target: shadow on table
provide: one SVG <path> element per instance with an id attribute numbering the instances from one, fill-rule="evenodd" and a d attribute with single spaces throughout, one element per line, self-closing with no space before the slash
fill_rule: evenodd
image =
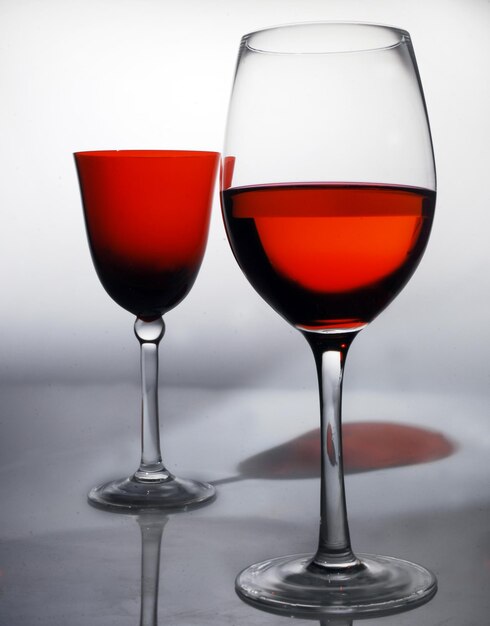
<path id="1" fill-rule="evenodd" d="M 456 445 L 442 434 L 431 430 L 415 426 L 382 422 L 363 422 L 343 424 L 343 443 L 344 473 L 349 474 L 427 463 L 449 457 L 456 449 Z M 260 479 L 294 479 L 319 477 L 320 473 L 320 429 L 315 429 L 294 439 L 255 455 L 241 462 L 238 466 L 239 475 L 214 481 L 214 485 L 226 484 L 249 478 Z"/>

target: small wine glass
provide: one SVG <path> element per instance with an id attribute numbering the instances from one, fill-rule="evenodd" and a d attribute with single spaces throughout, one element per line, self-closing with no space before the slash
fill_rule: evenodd
<path id="1" fill-rule="evenodd" d="M 245 275 L 265 301 L 305 336 L 314 354 L 319 378 L 322 450 L 320 535 L 317 553 L 273 558 L 245 569 L 236 579 L 237 594 L 256 606 L 290 614 L 346 616 L 364 614 L 375 615 L 418 605 L 432 598 L 437 586 L 434 575 L 419 565 L 390 557 L 353 553 L 350 542 L 345 499 L 341 436 L 341 392 L 345 359 L 353 338 L 398 295 L 417 267 L 428 241 L 434 212 L 436 182 L 432 143 L 422 88 L 409 33 L 398 28 L 365 23 L 305 23 L 265 29 L 242 37 L 230 106 L 222 164 L 221 197 L 225 225 L 233 253 Z"/>
<path id="2" fill-rule="evenodd" d="M 165 329 L 162 316 L 180 302 L 189 292 L 197 276 L 205 250 L 219 154 L 215 152 L 171 150 L 113 150 L 75 153 L 89 244 L 94 265 L 102 285 L 115 302 L 136 316 L 134 331 L 140 343 L 142 387 L 142 450 L 140 467 L 132 476 L 108 482 L 92 489 L 88 496 L 90 502 L 98 507 L 113 509 L 181 509 L 202 504 L 215 496 L 215 488 L 207 483 L 175 477 L 163 464 L 160 446 L 158 404 L 158 346 Z"/>

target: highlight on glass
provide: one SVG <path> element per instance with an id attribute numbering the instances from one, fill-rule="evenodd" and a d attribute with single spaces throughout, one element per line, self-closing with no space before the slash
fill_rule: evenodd
<path id="1" fill-rule="evenodd" d="M 193 286 L 205 252 L 219 153 L 213 152 L 177 150 L 112 150 L 75 153 L 88 239 L 93 262 L 100 281 L 111 298 L 119 305 L 135 316 L 134 332 L 140 344 L 142 387 L 142 446 L 140 467 L 130 476 L 100 485 L 89 491 L 89 501 L 96 506 L 121 510 L 153 508 L 164 509 L 181 509 L 201 504 L 214 498 L 214 487 L 204 482 L 176 477 L 164 465 L 161 454 L 158 403 L 158 346 L 166 328 L 162 316 L 181 302 Z"/>
<path id="2" fill-rule="evenodd" d="M 434 575 L 423 567 L 397 558 L 354 553 L 350 541 L 342 467 L 341 408 L 342 380 L 346 356 L 353 339 L 398 295 L 417 268 L 428 242 L 435 207 L 436 183 L 432 143 L 424 97 L 409 32 L 398 28 L 364 23 L 305 23 L 265 29 L 242 37 L 229 110 L 221 177 L 221 200 L 225 227 L 236 260 L 253 287 L 272 308 L 303 335 L 312 349 L 317 367 L 320 393 L 322 454 L 319 543 L 316 553 L 269 558 L 244 570 L 236 579 L 236 590 L 244 600 L 260 608 L 298 616 L 376 614 L 414 607 L 430 599 L 438 588 Z"/>

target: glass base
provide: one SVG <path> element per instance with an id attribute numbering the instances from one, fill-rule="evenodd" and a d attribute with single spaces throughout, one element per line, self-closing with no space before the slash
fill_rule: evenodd
<path id="1" fill-rule="evenodd" d="M 157 481 L 146 481 L 138 480 L 133 476 L 123 479 L 115 480 L 93 488 L 88 495 L 89 502 L 99 508 L 123 511 L 134 511 L 152 509 L 177 511 L 200 506 L 214 499 L 216 495 L 214 487 L 208 483 L 179 478 L 169 475 L 165 480 Z"/>
<path id="2" fill-rule="evenodd" d="M 244 601 L 266 611 L 298 617 L 310 617 L 323 615 L 360 617 L 364 614 L 374 617 L 410 609 L 429 601 L 437 591 L 437 582 L 435 576 L 423 567 L 403 560 L 390 557 L 361 554 L 357 556 L 361 562 L 360 566 L 350 570 L 327 572 L 317 567 L 308 567 L 314 555 L 295 555 L 272 559 L 251 566 L 241 572 L 236 579 L 236 591 Z"/>

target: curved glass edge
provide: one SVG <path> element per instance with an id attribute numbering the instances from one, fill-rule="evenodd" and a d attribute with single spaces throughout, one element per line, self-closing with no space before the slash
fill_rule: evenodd
<path id="1" fill-rule="evenodd" d="M 310 21 L 306 22 L 288 23 L 259 29 L 245 34 L 241 40 L 240 51 L 245 50 L 252 52 L 264 54 L 335 54 L 358 53 L 373 51 L 389 50 L 412 40 L 408 31 L 399 27 L 385 24 L 355 21 Z M 292 31 L 304 29 L 337 27 L 358 27 L 389 32 L 397 35 L 396 39 L 391 43 L 383 45 L 377 45 L 362 47 L 356 47 L 352 49 L 327 50 L 309 51 L 310 50 L 287 51 L 283 50 L 265 49 L 253 44 L 253 39 L 264 35 L 277 33 L 279 31 Z"/>

